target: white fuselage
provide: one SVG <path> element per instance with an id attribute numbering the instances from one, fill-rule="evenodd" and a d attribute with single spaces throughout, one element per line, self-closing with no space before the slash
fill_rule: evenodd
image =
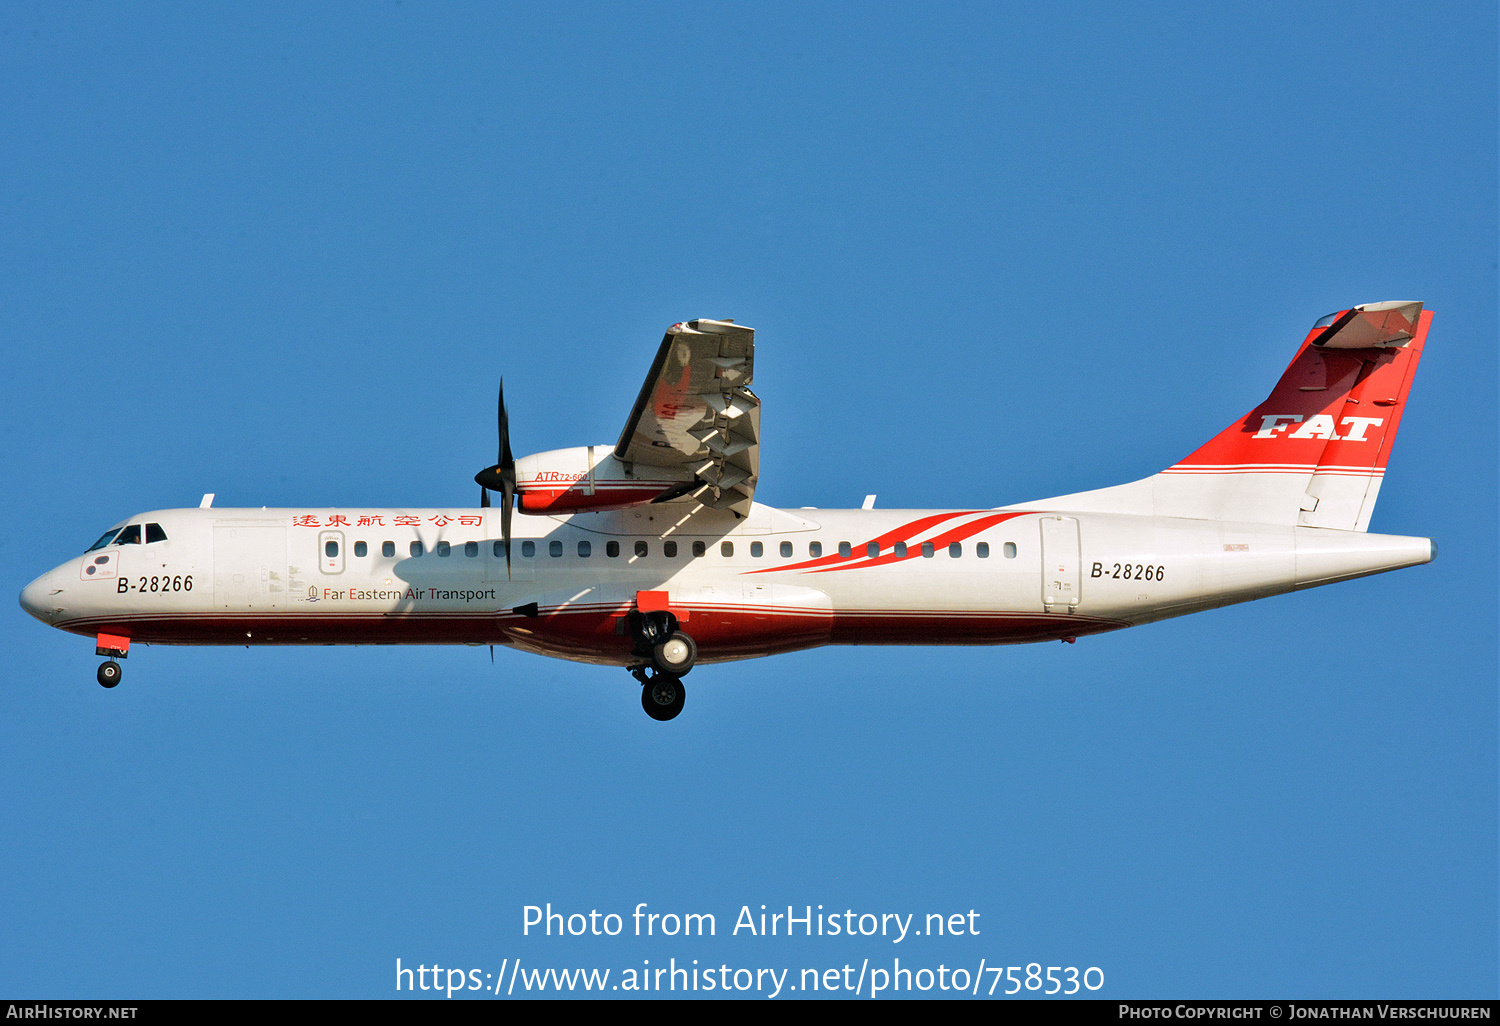
<path id="1" fill-rule="evenodd" d="M 1434 555 L 1430 540 L 1316 528 L 1089 512 L 994 510 L 776 510 L 756 503 L 750 516 L 684 514 L 676 503 L 566 516 L 515 516 L 509 571 L 496 509 L 177 509 L 141 514 L 126 523 L 158 525 L 166 540 L 106 546 L 69 561 L 27 586 L 22 605 L 49 624 L 83 635 L 113 634 L 146 643 L 191 644 L 465 643 L 506 645 L 589 662 L 629 665 L 633 658 L 622 620 L 647 592 L 677 615 L 697 643 L 700 662 L 743 658 L 827 644 L 995 644 L 1065 639 L 1426 562 Z"/>

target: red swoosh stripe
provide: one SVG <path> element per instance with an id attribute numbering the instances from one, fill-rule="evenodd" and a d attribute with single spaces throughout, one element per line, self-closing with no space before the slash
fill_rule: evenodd
<path id="1" fill-rule="evenodd" d="M 935 547 L 948 545 L 968 538 L 988 528 L 1011 519 L 1028 514 L 1023 511 L 990 515 L 952 529 L 929 540 Z M 813 572 L 829 572 L 835 570 L 860 569 L 884 565 L 921 557 L 920 547 L 916 547 L 914 552 L 910 547 L 906 556 L 898 556 L 894 551 L 874 558 L 867 558 L 860 562 L 818 570 Z"/>
<path id="2" fill-rule="evenodd" d="M 884 548 L 898 541 L 904 541 L 926 529 L 944 521 L 981 512 L 976 510 L 941 514 L 921 518 L 903 525 L 872 540 Z M 843 556 L 836 553 L 802 562 L 747 572 L 745 575 L 810 569 L 865 559 L 869 557 L 853 555 L 852 551 L 850 556 Z"/>

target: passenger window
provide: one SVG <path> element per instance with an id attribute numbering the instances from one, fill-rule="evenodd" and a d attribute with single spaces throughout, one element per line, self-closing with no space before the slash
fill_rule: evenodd
<path id="1" fill-rule="evenodd" d="M 479 548 L 477 541 L 467 541 L 464 546 L 464 553 L 466 557 L 477 557 Z"/>
<path id="2" fill-rule="evenodd" d="M 763 554 L 764 548 L 762 542 L 756 541 L 751 543 L 750 550 L 751 557 L 760 558 Z"/>
<path id="3" fill-rule="evenodd" d="M 620 547 L 618 541 L 609 541 L 606 545 L 606 555 L 611 558 L 618 557 L 620 553 Z"/>
<path id="4" fill-rule="evenodd" d="M 728 558 L 733 556 L 734 552 L 734 547 L 732 542 L 724 541 L 720 545 L 721 556 Z"/>
<path id="5" fill-rule="evenodd" d="M 975 550 L 977 558 L 989 558 L 989 546 L 987 542 L 978 542 Z"/>
<path id="6" fill-rule="evenodd" d="M 137 524 L 129 526 L 122 530 L 115 540 L 115 545 L 136 544 L 141 544 L 141 526 Z"/>
<path id="7" fill-rule="evenodd" d="M 847 558 L 851 556 L 852 552 L 851 544 L 846 541 L 840 541 L 838 548 L 838 553 L 840 557 Z"/>
<path id="8" fill-rule="evenodd" d="M 789 558 L 793 556 L 793 544 L 789 541 L 782 541 L 779 548 L 780 554 L 783 558 Z"/>
<path id="9" fill-rule="evenodd" d="M 907 555 L 907 545 L 903 542 L 897 542 L 894 546 L 894 554 L 899 558 L 905 558 Z"/>
<path id="10" fill-rule="evenodd" d="M 674 541 L 666 541 L 663 545 L 663 552 L 665 557 L 674 559 L 677 555 L 677 543 Z"/>
<path id="11" fill-rule="evenodd" d="M 820 558 L 822 555 L 822 549 L 821 542 L 817 541 L 812 541 L 809 545 L 809 556 L 813 558 Z"/>
<path id="12" fill-rule="evenodd" d="M 867 543 L 866 550 L 867 556 L 871 558 L 879 557 L 879 546 L 878 542 L 872 541 Z"/>
<path id="13" fill-rule="evenodd" d="M 948 549 L 948 553 L 951 558 L 960 558 L 962 555 L 962 547 L 960 543 L 954 542 L 949 545 Z"/>
<path id="14" fill-rule="evenodd" d="M 447 541 L 439 541 L 436 546 L 436 554 L 441 557 L 448 557 L 451 553 L 451 544 Z"/>
<path id="15" fill-rule="evenodd" d="M 706 553 L 706 544 L 702 541 L 694 541 L 692 544 L 692 555 L 695 557 L 703 557 Z"/>
<path id="16" fill-rule="evenodd" d="M 924 558 L 932 558 L 935 552 L 933 542 L 924 542 L 921 546 L 921 553 Z"/>
<path id="17" fill-rule="evenodd" d="M 551 540 L 548 547 L 549 556 L 556 558 L 561 557 L 563 553 L 563 543 L 559 540 Z"/>
<path id="18" fill-rule="evenodd" d="M 361 558 L 366 557 L 368 552 L 367 542 L 362 541 L 357 541 L 354 545 L 354 555 Z"/>
<path id="19" fill-rule="evenodd" d="M 382 544 L 382 556 L 387 557 L 395 557 L 395 545 L 393 541 L 386 540 Z"/>
<path id="20" fill-rule="evenodd" d="M 506 555 L 506 543 L 502 540 L 495 540 L 492 547 L 493 554 L 497 559 Z"/>
<path id="21" fill-rule="evenodd" d="M 160 525 L 155 523 L 148 523 L 146 526 L 146 532 L 145 539 L 147 544 L 164 541 L 167 540 L 167 535 Z"/>
<path id="22" fill-rule="evenodd" d="M 577 547 L 578 556 L 586 558 L 591 556 L 591 543 L 587 540 L 579 540 Z"/>
<path id="23" fill-rule="evenodd" d="M 409 546 L 409 552 L 412 557 L 421 557 L 424 552 L 424 547 L 422 542 L 418 541 L 412 541 Z"/>
<path id="24" fill-rule="evenodd" d="M 522 544 L 522 556 L 526 558 L 530 558 L 535 556 L 536 548 L 534 541 L 524 541 Z"/>
<path id="25" fill-rule="evenodd" d="M 634 545 L 634 553 L 636 557 L 645 558 L 648 554 L 649 550 L 647 542 L 643 541 L 636 541 Z"/>
<path id="26" fill-rule="evenodd" d="M 325 555 L 330 558 L 337 557 L 339 552 L 339 543 L 335 540 L 330 539 L 325 544 Z"/>
<path id="27" fill-rule="evenodd" d="M 1005 542 L 1003 548 L 1003 553 L 1006 558 L 1015 558 L 1017 554 L 1017 548 L 1014 542 Z"/>

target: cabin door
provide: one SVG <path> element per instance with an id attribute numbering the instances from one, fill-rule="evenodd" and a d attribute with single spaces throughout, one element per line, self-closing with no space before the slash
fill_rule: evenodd
<path id="1" fill-rule="evenodd" d="M 1081 569 L 1079 524 L 1076 518 L 1049 515 L 1041 518 L 1042 588 L 1044 609 L 1049 612 L 1074 612 L 1081 601 Z"/>
<path id="2" fill-rule="evenodd" d="M 241 526 L 215 526 L 214 531 L 214 605 L 216 609 L 244 611 L 271 611 L 285 608 L 287 571 L 286 528 L 278 526 L 245 525 Z"/>

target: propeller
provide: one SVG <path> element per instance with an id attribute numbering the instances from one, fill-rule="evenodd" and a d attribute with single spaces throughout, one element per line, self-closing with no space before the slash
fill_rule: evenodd
<path id="1" fill-rule="evenodd" d="M 508 417 L 503 395 L 503 377 L 500 383 L 498 402 L 498 424 L 499 446 L 497 463 L 475 475 L 475 482 L 481 485 L 481 507 L 490 507 L 489 491 L 493 489 L 501 492 L 501 532 L 506 555 L 507 577 L 511 572 L 511 521 L 516 491 L 516 479 L 515 464 L 509 440 Z"/>

